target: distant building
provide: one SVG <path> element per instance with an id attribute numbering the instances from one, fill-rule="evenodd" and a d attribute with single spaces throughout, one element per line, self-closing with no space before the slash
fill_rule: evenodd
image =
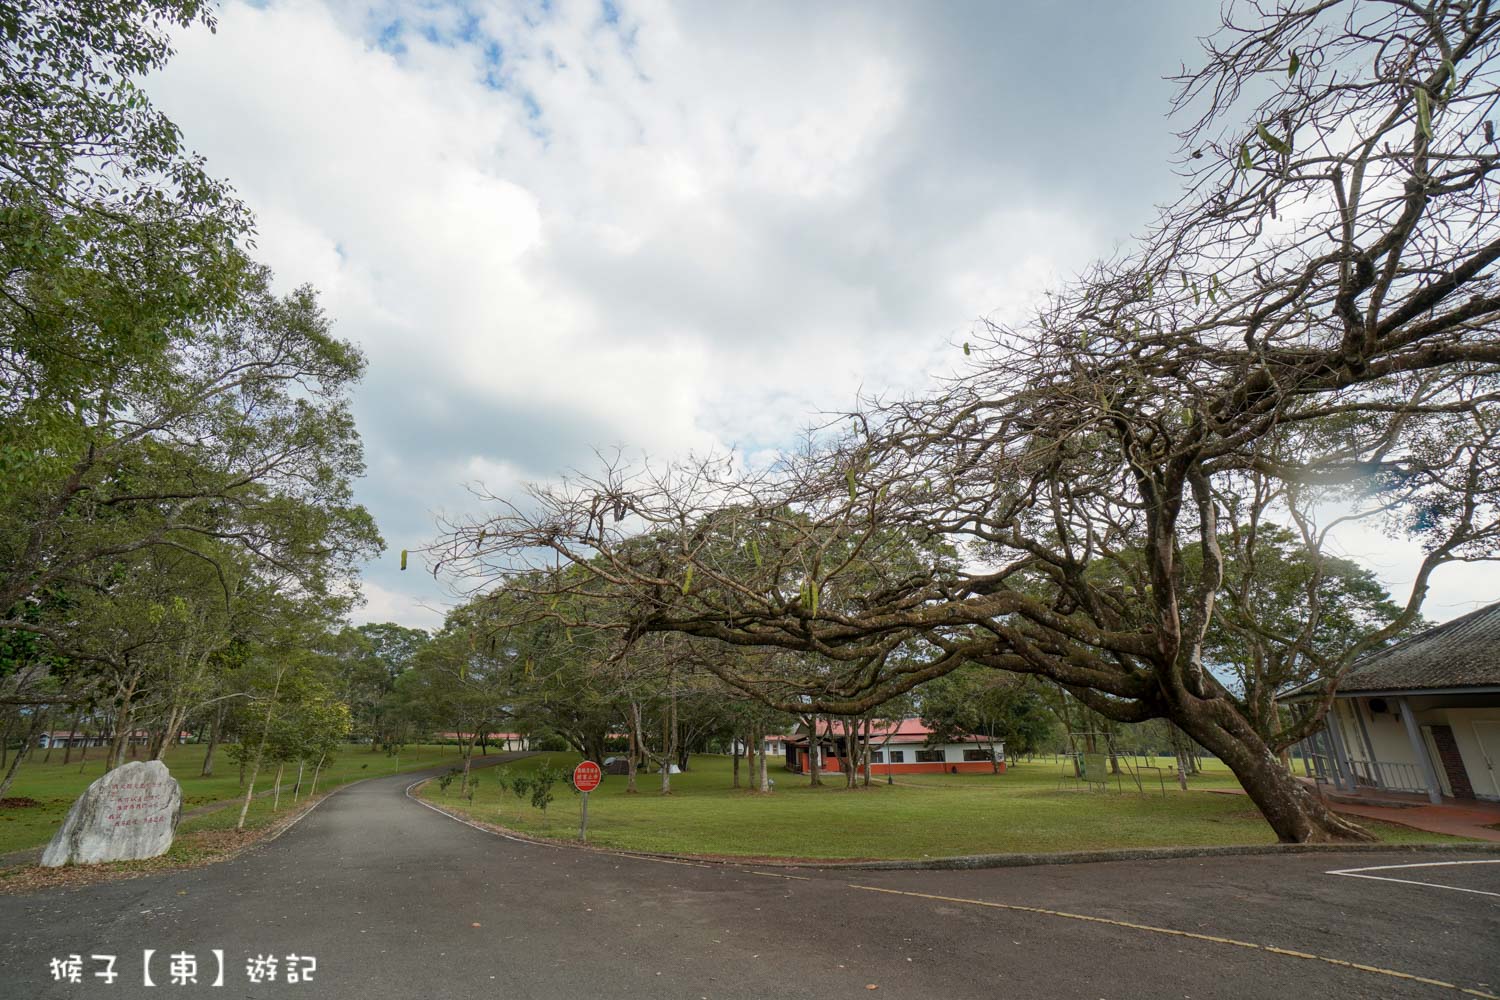
<path id="1" fill-rule="evenodd" d="M 785 756 L 788 742 L 792 737 L 780 734 L 765 736 L 763 741 L 765 753 L 768 757 L 773 756 L 781 757 Z M 740 752 L 740 744 L 736 743 L 736 752 Z"/>
<path id="2" fill-rule="evenodd" d="M 66 731 L 53 731 L 40 734 L 37 745 L 41 750 L 54 747 L 61 748 L 69 746 L 78 747 L 101 747 L 109 744 L 111 737 L 87 734 L 81 732 L 73 733 Z"/>
<path id="3" fill-rule="evenodd" d="M 993 773 L 996 767 L 1005 771 L 1004 742 L 979 735 L 967 735 L 954 742 L 928 745 L 935 731 L 917 719 L 906 719 L 894 724 L 877 724 L 872 727 L 869 740 L 871 774 L 935 773 Z M 839 771 L 848 752 L 848 732 L 844 724 L 836 721 L 821 721 L 814 740 L 801 724 L 787 737 L 767 737 L 781 742 L 788 769 L 802 774 L 810 769 L 810 754 L 817 751 L 820 771 Z"/>
<path id="4" fill-rule="evenodd" d="M 1343 792 L 1366 789 L 1424 793 L 1435 804 L 1443 798 L 1500 800 L 1500 606 L 1498 602 L 1359 659 L 1340 683 L 1324 729 L 1299 745 L 1309 775 Z M 1293 703 L 1316 695 L 1320 689 L 1310 684 L 1282 699 Z"/>
<path id="5" fill-rule="evenodd" d="M 516 733 L 489 733 L 485 739 L 489 747 L 507 751 L 529 749 L 529 741 L 527 735 Z M 438 741 L 458 743 L 469 740 L 472 734 L 453 732 L 443 732 L 437 734 Z M 480 742 L 480 738 L 475 737 L 476 744 Z"/>
<path id="6" fill-rule="evenodd" d="M 41 733 L 37 738 L 38 749 L 73 747 L 99 747 L 111 745 L 115 737 L 111 734 L 101 735 L 58 730 Z M 126 741 L 126 745 L 146 746 L 150 741 L 151 734 L 145 730 L 134 730 Z M 178 745 L 196 741 L 194 734 L 182 730 L 177 741 Z"/>

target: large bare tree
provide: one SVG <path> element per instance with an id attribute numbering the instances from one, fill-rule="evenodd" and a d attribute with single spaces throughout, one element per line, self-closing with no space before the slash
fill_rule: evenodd
<path id="1" fill-rule="evenodd" d="M 790 709 L 856 715 L 966 662 L 1045 677 L 1113 721 L 1171 720 L 1231 767 L 1282 841 L 1365 838 L 1365 832 L 1329 811 L 1278 762 L 1278 751 L 1319 725 L 1320 709 L 1296 720 L 1251 704 L 1205 654 L 1226 593 L 1224 543 L 1263 522 L 1292 532 L 1315 568 L 1332 530 L 1361 521 L 1422 541 L 1425 554 L 1399 615 L 1350 644 L 1328 648 L 1316 572 L 1295 628 L 1238 600 L 1232 626 L 1334 684 L 1351 663 L 1416 620 L 1433 571 L 1449 561 L 1490 558 L 1497 539 L 1497 365 L 1500 361 L 1494 126 L 1500 17 L 1488 2 L 1230 4 L 1199 68 L 1179 76 L 1185 192 L 1129 254 L 1098 265 L 1018 326 L 984 325 L 964 348 L 968 369 L 924 398 L 869 403 L 770 470 L 746 473 L 717 458 L 656 470 L 609 465 L 603 473 L 502 500 L 497 514 L 454 525 L 439 547 L 466 581 L 482 589 L 523 566 L 572 567 L 532 578 L 555 590 L 610 592 L 598 614 L 632 636 L 656 630 L 813 653 L 820 672 L 800 689 L 724 658 L 727 681 Z"/>

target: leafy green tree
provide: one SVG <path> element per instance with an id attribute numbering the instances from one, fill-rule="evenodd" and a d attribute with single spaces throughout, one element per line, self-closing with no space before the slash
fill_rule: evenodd
<path id="1" fill-rule="evenodd" d="M 347 398 L 365 363 L 353 345 L 334 337 L 310 287 L 276 295 L 269 272 L 247 257 L 252 218 L 224 183 L 212 178 L 138 86 L 141 78 L 166 64 L 173 31 L 214 25 L 209 5 L 195 0 L 140 0 L 112 3 L 18 0 L 0 9 L 0 648 L 36 650 L 26 670 L 46 680 L 22 692 L 19 674 L 0 659 L 0 678 L 13 705 L 37 693 L 48 699 L 40 719 L 58 707 L 95 711 L 98 726 L 117 735 L 104 764 L 117 763 L 133 728 L 149 728 L 156 756 L 194 719 L 212 727 L 204 773 L 222 732 L 237 731 L 253 785 L 265 753 L 305 755 L 342 732 L 338 700 L 323 697 L 316 648 L 327 640 L 325 625 L 353 599 L 357 566 L 383 544 L 368 513 L 352 501 L 352 484 L 364 465 Z M 301 722 L 283 701 L 298 694 Z"/>
<path id="2" fill-rule="evenodd" d="M 462 793 L 469 788 L 472 753 L 481 736 L 510 716 L 513 663 L 501 654 L 491 652 L 468 624 L 461 611 L 450 616 L 445 628 L 424 645 L 415 657 L 413 667 L 401 675 L 396 684 L 410 712 L 434 728 L 449 728 L 457 734 L 463 761 Z"/>
<path id="3" fill-rule="evenodd" d="M 567 779 L 567 773 L 544 764 L 531 775 L 529 786 L 530 802 L 532 807 L 541 811 L 545 820 L 547 809 L 555 797 L 553 789 L 556 784 Z"/>
<path id="4" fill-rule="evenodd" d="M 1356 562 L 1308 547 L 1294 531 L 1261 520 L 1252 531 L 1241 528 L 1227 534 L 1220 543 L 1224 565 L 1222 595 L 1205 638 L 1205 659 L 1228 674 L 1231 689 L 1238 695 L 1249 721 L 1268 743 L 1281 749 L 1286 743 L 1285 733 L 1295 724 L 1275 701 L 1289 690 L 1313 682 L 1337 685 L 1345 651 L 1361 644 L 1366 637 L 1395 629 L 1384 642 L 1391 643 L 1431 626 L 1421 616 L 1407 616 L 1372 571 Z M 1201 549 L 1191 547 L 1183 553 L 1189 573 L 1202 558 Z"/>
<path id="5" fill-rule="evenodd" d="M 176 128 L 152 108 L 135 81 L 168 59 L 170 31 L 197 21 L 212 25 L 206 5 L 195 1 L 109 4 L 21 0 L 0 10 L 0 275 L 0 470 L 0 605 L 14 626 L 16 601 L 49 588 L 80 565 L 56 550 L 59 530 L 82 528 L 69 499 L 130 471 L 118 441 L 135 423 L 149 423 L 160 408 L 140 405 L 150 385 L 162 390 L 170 355 L 188 348 L 191 328 L 209 323 L 239 301 L 249 268 L 235 241 L 249 231 L 250 217 L 223 184 L 205 175 L 200 162 L 183 148 Z"/>
<path id="6" fill-rule="evenodd" d="M 352 710 L 356 735 L 369 740 L 371 753 L 390 743 L 403 722 L 400 700 L 395 697 L 397 681 L 413 664 L 418 653 L 431 637 L 425 630 L 405 627 L 394 623 L 372 623 L 342 630 L 330 639 L 329 652 L 338 662 L 338 673 L 342 696 Z"/>
<path id="7" fill-rule="evenodd" d="M 518 582 L 479 597 L 462 611 L 484 649 L 506 666 L 509 714 L 516 726 L 537 736 L 552 732 L 587 759 L 602 761 L 606 754 L 609 734 L 624 729 L 631 663 L 617 659 L 620 649 L 613 636 L 590 628 L 571 628 L 562 623 L 557 602 L 540 603 L 529 599 L 526 583 Z"/>
<path id="8" fill-rule="evenodd" d="M 61 637 L 26 612 L 27 603 L 64 586 L 107 584 L 115 562 L 149 550 L 179 548 L 220 565 L 244 555 L 293 575 L 300 590 L 333 594 L 381 542 L 367 514 L 351 501 L 350 481 L 363 471 L 359 442 L 348 411 L 347 390 L 362 373 L 363 359 L 351 345 L 332 337 L 311 289 L 276 296 L 267 271 L 252 264 L 238 246 L 251 227 L 249 214 L 182 144 L 176 128 L 152 108 L 136 81 L 168 59 L 170 33 L 197 22 L 212 27 L 208 5 L 189 0 L 103 4 L 23 0 L 0 11 L 0 401 L 0 628 Z"/>
<path id="9" fill-rule="evenodd" d="M 992 765 L 998 774 L 995 742 L 1003 742 L 1009 753 L 1018 755 L 1032 752 L 1055 732 L 1056 721 L 1045 701 L 1025 679 L 973 666 L 962 668 L 922 686 L 916 692 L 923 722 L 934 730 L 929 742 L 936 744 L 954 742 L 970 735 L 989 737 Z"/>
<path id="10" fill-rule="evenodd" d="M 298 774 L 293 793 L 294 802 L 302 786 L 304 768 L 311 761 L 313 769 L 309 794 L 316 795 L 317 781 L 322 769 L 334 759 L 340 746 L 348 737 L 352 729 L 352 714 L 348 705 L 337 698 L 330 688 L 311 691 L 300 699 L 290 717 L 290 726 L 292 758 L 298 762 Z"/>
<path id="11" fill-rule="evenodd" d="M 279 802 L 282 772 L 287 761 L 306 761 L 316 752 L 321 763 L 347 735 L 350 719 L 347 706 L 339 701 L 333 688 L 329 661 L 308 648 L 307 627 L 290 622 L 277 643 L 267 645 L 247 668 L 250 701 L 239 729 L 239 742 L 230 753 L 250 770 L 237 826 L 243 828 L 261 769 L 268 761 L 277 763 L 275 794 Z"/>
<path id="12" fill-rule="evenodd" d="M 0 606 L 12 607 L 33 593 L 132 553 L 210 538 L 295 575 L 300 588 L 327 595 L 382 543 L 368 514 L 351 500 L 351 481 L 363 472 L 360 443 L 348 410 L 347 391 L 362 372 L 363 360 L 353 346 L 333 338 L 309 288 L 284 298 L 271 294 L 263 271 L 242 303 L 217 323 L 196 327 L 174 348 L 115 371 L 89 399 L 51 399 L 71 430 L 50 439 L 42 459 L 25 474 L 8 478 L 0 495 Z M 25 620 L 10 617 L 0 627 L 31 628 Z M 29 400 L 31 407 L 48 403 L 46 396 Z"/>
<path id="13" fill-rule="evenodd" d="M 653 470 L 615 467 L 541 488 L 450 534 L 448 553 L 479 573 L 533 566 L 536 554 L 607 583 L 622 633 L 665 632 L 812 653 L 840 664 L 835 678 L 806 677 L 806 698 L 822 713 L 854 716 L 967 663 L 1044 677 L 1119 725 L 1165 718 L 1227 764 L 1281 841 L 1371 840 L 1288 773 L 1277 751 L 1316 729 L 1330 699 L 1266 739 L 1208 655 L 1227 566 L 1220 539 L 1255 516 L 1243 502 L 1269 483 L 1315 565 L 1332 537 L 1319 512 L 1421 541 L 1423 554 L 1398 617 L 1362 635 L 1322 668 L 1331 680 L 1417 620 L 1433 573 L 1448 562 L 1495 559 L 1500 551 L 1500 339 L 1500 255 L 1490 214 L 1500 180 L 1491 121 L 1500 68 L 1500 9 L 1484 3 L 1365 0 L 1359 3 L 1227 5 L 1198 67 L 1179 73 L 1185 189 L 1136 245 L 1048 295 L 1024 322 L 980 326 L 964 373 L 925 395 L 863 405 L 845 434 L 826 428 L 770 470 L 744 470 L 716 455 Z M 960 550 L 959 560 L 921 559 L 906 573 L 846 588 L 852 562 L 829 552 L 861 552 L 893 534 L 942 539 Z M 1145 586 L 1118 587 L 1092 567 L 1141 552 Z M 1311 603 L 1296 633 L 1279 635 L 1305 656 L 1320 616 Z M 710 533 L 755 544 L 752 562 L 703 544 Z M 740 689 L 761 689 L 754 669 L 724 677 Z M 922 657 L 890 659 L 903 642 L 922 647 Z M 1195 543 L 1202 552 L 1196 569 L 1181 557 Z M 639 530 L 666 535 L 642 549 Z"/>
<path id="14" fill-rule="evenodd" d="M 0 273 L 6 275 L 0 306 L 5 434 L 0 440 L 0 461 L 8 478 L 46 475 L 49 457 L 66 464 L 68 448 L 54 447 L 77 434 L 59 403 L 112 405 L 106 389 L 118 372 L 159 355 L 173 327 L 189 317 L 207 317 L 237 298 L 246 263 L 235 242 L 250 233 L 251 216 L 224 183 L 207 175 L 201 160 L 184 147 L 178 129 L 154 108 L 137 81 L 169 60 L 171 32 L 195 24 L 213 28 L 210 5 L 199 0 L 140 0 L 117 3 L 16 0 L 0 10 Z"/>
<path id="15" fill-rule="evenodd" d="M 523 802 L 531 796 L 532 777 L 523 773 L 519 773 L 510 777 L 508 784 L 502 783 L 502 787 L 508 789 L 516 799 L 518 811 L 521 807 Z"/>
<path id="16" fill-rule="evenodd" d="M 202 228 L 202 237 L 241 232 L 250 224 L 244 209 L 183 145 L 178 129 L 154 108 L 136 81 L 165 65 L 171 55 L 170 32 L 196 24 L 213 30 L 212 6 L 202 0 L 140 0 L 118 3 L 65 3 L 48 0 L 13 0 L 0 11 L 0 134 L 10 139 L 0 146 L 0 176 L 5 183 L 36 194 L 53 215 L 82 209 L 125 216 L 153 206 Z"/>

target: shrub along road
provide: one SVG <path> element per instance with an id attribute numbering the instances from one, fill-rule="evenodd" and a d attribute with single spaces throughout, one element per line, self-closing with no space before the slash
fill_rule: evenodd
<path id="1" fill-rule="evenodd" d="M 1500 994 L 1500 863 L 1500 855 L 1365 853 L 1199 859 L 949 872 L 773 871 L 653 861 L 514 841 L 473 829 L 407 798 L 410 775 L 368 780 L 335 794 L 279 839 L 220 865 L 74 890 L 0 897 L 0 984 L 14 997 L 160 996 L 142 985 L 142 951 L 151 948 L 154 981 L 168 985 L 170 956 L 188 952 L 198 959 L 198 987 L 168 987 L 166 995 L 349 998 L 815 997 L 866 996 L 934 997 L 1432 997 Z M 262 954 L 317 959 L 312 983 L 249 983 L 246 961 Z M 82 956 L 82 984 L 53 984 L 49 959 Z M 1334 869 L 1451 861 L 1468 865 L 1378 871 L 1369 878 L 1325 874 Z M 113 986 L 93 977 L 100 954 L 117 955 Z M 214 948 L 225 953 L 225 987 L 216 990 Z"/>

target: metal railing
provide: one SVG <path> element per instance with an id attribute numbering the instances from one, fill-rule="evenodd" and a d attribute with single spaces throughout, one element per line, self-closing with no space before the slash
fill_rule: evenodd
<path id="1" fill-rule="evenodd" d="M 1411 792 L 1423 792 L 1427 790 L 1420 770 L 1417 765 L 1409 763 L 1355 759 L 1350 759 L 1349 764 L 1358 784 L 1364 784 L 1385 790 Z"/>
<path id="2" fill-rule="evenodd" d="M 1357 787 L 1374 788 L 1389 791 L 1425 793 L 1427 789 L 1419 766 L 1411 763 L 1350 758 L 1347 762 Z M 1317 781 L 1325 783 L 1336 783 L 1337 770 L 1333 759 L 1326 755 L 1309 753 L 1305 758 L 1311 765 L 1310 769 Z"/>

